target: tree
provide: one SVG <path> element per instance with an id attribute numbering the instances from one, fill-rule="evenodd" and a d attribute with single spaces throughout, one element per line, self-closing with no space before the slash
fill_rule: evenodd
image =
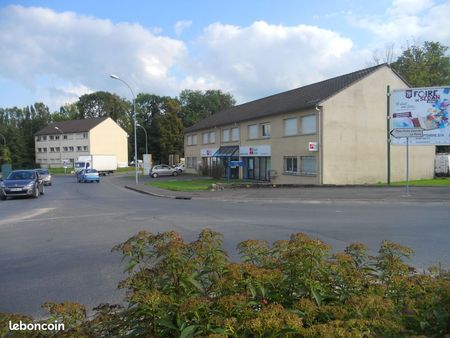
<path id="1" fill-rule="evenodd" d="M 180 104 L 177 100 L 168 98 L 165 102 L 165 106 L 166 110 L 164 114 L 160 118 L 160 141 L 161 161 L 168 164 L 168 154 L 182 154 L 183 150 L 183 124 L 181 120 L 177 115 L 180 108 Z"/>
<path id="2" fill-rule="evenodd" d="M 183 90 L 180 94 L 179 99 L 181 103 L 181 110 L 179 114 L 184 126 L 188 127 L 207 117 L 227 108 L 234 106 L 236 102 L 231 94 L 223 92 L 219 90 L 207 90 L 206 92 L 189 90 Z"/>
<path id="3" fill-rule="evenodd" d="M 423 46 L 413 45 L 404 50 L 401 56 L 391 65 L 393 69 L 399 72 L 412 87 L 423 87 L 449 85 L 450 83 L 450 57 L 446 54 L 448 47 L 442 45 L 438 42 L 425 41 Z"/>
<path id="4" fill-rule="evenodd" d="M 76 104 L 78 111 L 78 118 L 81 119 L 105 117 L 106 116 L 111 118 L 121 126 L 126 131 L 130 134 L 132 127 L 132 107 L 131 103 L 114 94 L 107 92 L 100 91 L 90 94 L 86 94 L 80 97 Z"/>

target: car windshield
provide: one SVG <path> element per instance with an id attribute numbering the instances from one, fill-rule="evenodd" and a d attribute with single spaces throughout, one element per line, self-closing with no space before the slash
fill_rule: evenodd
<path id="1" fill-rule="evenodd" d="M 88 169 L 84 172 L 89 173 L 96 173 L 98 172 L 94 169 Z"/>
<path id="2" fill-rule="evenodd" d="M 34 177 L 34 173 L 29 171 L 21 171 L 17 172 L 12 172 L 8 175 L 7 179 L 10 180 L 26 180 L 33 179 Z"/>
<path id="3" fill-rule="evenodd" d="M 49 173 L 49 171 L 47 170 L 37 170 L 37 172 L 41 175 L 48 175 Z"/>

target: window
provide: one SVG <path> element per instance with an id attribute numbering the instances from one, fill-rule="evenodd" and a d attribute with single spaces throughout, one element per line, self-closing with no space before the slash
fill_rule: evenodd
<path id="1" fill-rule="evenodd" d="M 42 148 L 38 148 L 38 151 L 39 153 L 42 152 Z"/>
<path id="2" fill-rule="evenodd" d="M 297 173 L 297 157 L 284 157 L 284 172 L 291 173 Z"/>
<path id="3" fill-rule="evenodd" d="M 284 122 L 284 135 L 287 136 L 294 135 L 298 134 L 297 123 L 297 118 L 291 118 L 289 119 L 285 119 Z"/>
<path id="4" fill-rule="evenodd" d="M 55 140 L 59 140 L 60 136 L 58 135 L 56 135 L 55 138 Z"/>
<path id="5" fill-rule="evenodd" d="M 211 132 L 210 131 L 209 138 L 210 143 L 215 143 L 215 132 Z"/>
<path id="6" fill-rule="evenodd" d="M 312 156 L 304 156 L 300 158 L 301 162 L 301 174 L 304 175 L 316 175 L 317 171 L 316 170 L 316 157 Z"/>
<path id="7" fill-rule="evenodd" d="M 60 147 L 56 147 L 55 150 L 56 152 L 60 152 Z"/>
<path id="8" fill-rule="evenodd" d="M 82 151 L 82 146 L 77 146 L 77 151 Z"/>
<path id="9" fill-rule="evenodd" d="M 262 137 L 270 137 L 271 127 L 272 126 L 268 123 L 265 123 L 261 125 L 261 133 Z"/>
<path id="10" fill-rule="evenodd" d="M 314 115 L 307 115 L 309 116 L 305 116 L 301 117 L 301 133 L 304 134 L 308 134 L 315 133 L 316 131 L 316 116 Z"/>
<path id="11" fill-rule="evenodd" d="M 63 135 L 63 139 L 66 140 L 68 139 L 68 136 L 67 135 Z"/>
<path id="12" fill-rule="evenodd" d="M 63 151 L 66 152 L 68 151 L 68 147 L 63 147 Z"/>
<path id="13" fill-rule="evenodd" d="M 86 133 L 83 133 L 83 138 L 86 139 L 88 138 L 88 133 L 84 132 Z"/>
<path id="14" fill-rule="evenodd" d="M 222 132 L 222 142 L 229 142 L 230 140 L 230 130 L 228 129 L 223 129 Z"/>
<path id="15" fill-rule="evenodd" d="M 202 143 L 204 144 L 208 144 L 209 142 L 209 133 L 203 133 L 202 136 Z"/>
<path id="16" fill-rule="evenodd" d="M 193 135 L 192 138 L 192 144 L 195 145 L 197 144 L 197 135 Z"/>
<path id="17" fill-rule="evenodd" d="M 195 157 L 187 157 L 187 167 L 190 168 L 196 169 L 196 164 L 197 158 Z"/>
<path id="18" fill-rule="evenodd" d="M 42 140 L 46 141 L 47 140 L 47 136 L 42 136 Z"/>
<path id="19" fill-rule="evenodd" d="M 52 135 L 50 136 L 49 137 L 50 140 L 54 140 L 54 136 Z"/>
<path id="20" fill-rule="evenodd" d="M 258 138 L 258 127 L 255 123 L 254 125 L 249 125 L 248 128 L 248 139 L 254 139 Z"/>
<path id="21" fill-rule="evenodd" d="M 88 147 L 87 146 L 83 146 L 83 150 L 86 151 L 88 151 Z"/>
<path id="22" fill-rule="evenodd" d="M 47 153 L 45 152 L 47 152 L 47 148 L 42 148 L 43 152 Z"/>
<path id="23" fill-rule="evenodd" d="M 231 140 L 234 141 L 238 141 L 239 139 L 239 128 L 235 127 L 237 128 L 232 128 L 231 131 Z"/>
<path id="24" fill-rule="evenodd" d="M 73 152 L 74 151 L 74 147 L 72 146 L 70 146 L 69 149 L 69 151 Z"/>
<path id="25" fill-rule="evenodd" d="M 187 138 L 187 144 L 190 145 L 196 145 L 197 143 L 197 135 L 189 135 Z"/>
<path id="26" fill-rule="evenodd" d="M 55 151 L 54 147 L 50 147 L 50 152 L 54 152 Z"/>

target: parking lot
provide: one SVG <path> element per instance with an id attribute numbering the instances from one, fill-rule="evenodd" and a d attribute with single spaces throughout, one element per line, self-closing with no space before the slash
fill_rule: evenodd
<path id="1" fill-rule="evenodd" d="M 224 234 L 224 248 L 233 259 L 238 259 L 235 249 L 237 243 L 250 238 L 271 241 L 288 238 L 291 233 L 303 232 L 323 240 L 337 250 L 342 250 L 350 243 L 356 241 L 365 243 L 372 254 L 376 254 L 381 241 L 387 239 L 409 246 L 416 252 L 410 263 L 419 268 L 440 263 L 449 268 L 450 256 L 447 243 L 450 236 L 450 200 L 448 190 L 432 189 L 412 189 L 411 196 L 406 197 L 401 187 L 385 191 L 371 188 L 299 188 L 223 191 L 215 193 L 206 192 L 187 200 L 163 198 L 137 193 L 124 187 L 134 183 L 134 176 L 116 175 L 102 178 L 100 184 L 80 184 L 73 176 L 55 176 L 53 186 L 47 187 L 45 195 L 35 199 L 11 199 L 0 202 L 0 311 L 42 314 L 40 305 L 46 301 L 72 300 L 85 304 L 89 309 L 103 302 L 120 302 L 123 295 L 115 288 L 123 276 L 120 255 L 110 252 L 111 248 L 143 229 L 154 232 L 174 230 L 182 234 L 186 240 L 194 240 L 202 228 L 209 227 Z M 141 177 L 141 182 L 152 180 L 147 177 Z"/>

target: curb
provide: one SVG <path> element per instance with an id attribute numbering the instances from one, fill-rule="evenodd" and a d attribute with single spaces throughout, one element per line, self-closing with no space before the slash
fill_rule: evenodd
<path id="1" fill-rule="evenodd" d="M 178 196 L 168 195 L 163 195 L 155 193 L 148 191 L 143 190 L 135 187 L 129 186 L 126 185 L 125 188 L 139 193 L 148 195 L 161 198 L 179 199 L 182 200 L 190 200 L 193 198 L 191 197 Z"/>

